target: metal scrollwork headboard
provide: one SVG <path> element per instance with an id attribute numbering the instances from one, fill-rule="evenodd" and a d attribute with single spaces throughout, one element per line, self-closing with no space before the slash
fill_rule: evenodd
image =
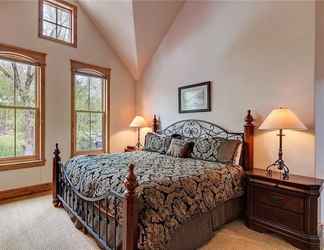
<path id="1" fill-rule="evenodd" d="M 159 133 L 170 136 L 174 134 L 178 134 L 184 137 L 191 138 L 201 138 L 216 137 L 220 137 L 226 139 L 237 139 L 243 141 L 244 139 L 244 133 L 234 133 L 230 132 L 223 128 L 217 125 L 207 121 L 190 119 L 191 120 L 184 120 L 174 123 L 163 130 L 157 132 Z"/>
<path id="2" fill-rule="evenodd" d="M 155 115 L 153 121 L 153 131 L 162 134 L 170 136 L 174 134 L 178 134 L 185 137 L 190 138 L 197 138 L 220 137 L 226 139 L 237 139 L 243 142 L 243 147 L 242 164 L 245 170 L 251 170 L 253 167 L 253 145 L 254 129 L 253 118 L 250 109 L 245 118 L 244 133 L 236 132 L 230 132 L 220 126 L 213 123 L 207 121 L 199 120 L 192 119 L 179 121 L 172 124 L 162 130 L 159 130 L 159 122 Z"/>

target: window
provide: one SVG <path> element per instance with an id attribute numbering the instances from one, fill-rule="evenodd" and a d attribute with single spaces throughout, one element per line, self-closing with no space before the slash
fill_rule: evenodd
<path id="1" fill-rule="evenodd" d="M 109 89 L 110 69 L 100 67 L 82 63 L 71 60 L 72 80 L 72 138 L 71 149 L 72 155 L 80 154 L 99 153 L 103 153 L 108 151 L 109 123 Z"/>
<path id="2" fill-rule="evenodd" d="M 44 165 L 44 92 L 45 54 L 0 44 L 0 170 L 5 170 L 23 167 L 28 167 Z"/>
<path id="3" fill-rule="evenodd" d="M 77 44 L 76 37 L 77 32 L 76 27 L 76 20 L 77 10 L 76 6 L 61 0 L 39 0 L 39 36 L 46 39 L 59 42 L 70 45 L 76 48 Z"/>

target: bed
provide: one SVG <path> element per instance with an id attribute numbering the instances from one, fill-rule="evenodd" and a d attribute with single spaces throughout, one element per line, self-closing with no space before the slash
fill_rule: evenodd
<path id="1" fill-rule="evenodd" d="M 155 152 L 140 151 L 99 155 L 77 156 L 69 159 L 64 165 L 61 160 L 58 145 L 56 145 L 53 162 L 53 204 L 58 207 L 63 207 L 70 215 L 75 224 L 86 233 L 91 234 L 96 240 L 99 246 L 104 249 L 122 249 L 126 250 L 141 249 L 196 249 L 209 240 L 217 228 L 241 215 L 244 210 L 244 171 L 253 169 L 253 136 L 254 130 L 253 119 L 249 110 L 245 120 L 244 133 L 236 133 L 230 132 L 213 123 L 199 120 L 186 120 L 177 122 L 162 130 L 158 130 L 158 121 L 154 119 L 153 130 L 161 135 L 170 136 L 176 134 L 186 138 L 222 138 L 226 140 L 240 140 L 242 144 L 242 153 L 238 164 L 213 162 L 189 158 L 178 158 Z"/>

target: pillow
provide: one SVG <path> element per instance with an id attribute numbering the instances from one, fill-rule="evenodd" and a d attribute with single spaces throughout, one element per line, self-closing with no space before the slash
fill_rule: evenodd
<path id="1" fill-rule="evenodd" d="M 171 143 L 167 152 L 167 156 L 168 155 L 175 157 L 186 158 L 190 156 L 193 149 L 194 143 L 179 139 L 173 138 L 171 141 Z"/>
<path id="2" fill-rule="evenodd" d="M 146 134 L 145 138 L 144 149 L 145 151 L 158 152 L 164 154 L 165 154 L 168 149 L 171 142 L 171 137 L 150 132 Z"/>
<path id="3" fill-rule="evenodd" d="M 222 141 L 220 146 L 218 150 L 218 160 L 219 162 L 228 163 L 233 163 L 234 157 L 238 147 L 241 142 L 238 140 L 226 140 Z"/>
<path id="4" fill-rule="evenodd" d="M 235 153 L 234 159 L 233 160 L 233 164 L 238 165 L 240 165 L 241 156 L 242 152 L 242 142 L 239 143 L 241 144 L 239 144 Z"/>
<path id="5" fill-rule="evenodd" d="M 204 138 L 200 139 L 196 139 L 191 156 L 192 158 L 196 159 L 226 163 L 233 163 L 234 156 L 238 146 L 241 142 L 238 140 L 227 140 L 223 138 Z"/>

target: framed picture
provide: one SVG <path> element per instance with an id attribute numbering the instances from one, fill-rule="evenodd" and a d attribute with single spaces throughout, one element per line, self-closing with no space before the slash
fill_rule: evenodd
<path id="1" fill-rule="evenodd" d="M 180 87 L 178 89 L 178 97 L 179 113 L 184 113 L 203 112 L 207 112 L 211 111 L 211 82 L 209 81 L 210 82 L 205 82 L 186 86 Z"/>

